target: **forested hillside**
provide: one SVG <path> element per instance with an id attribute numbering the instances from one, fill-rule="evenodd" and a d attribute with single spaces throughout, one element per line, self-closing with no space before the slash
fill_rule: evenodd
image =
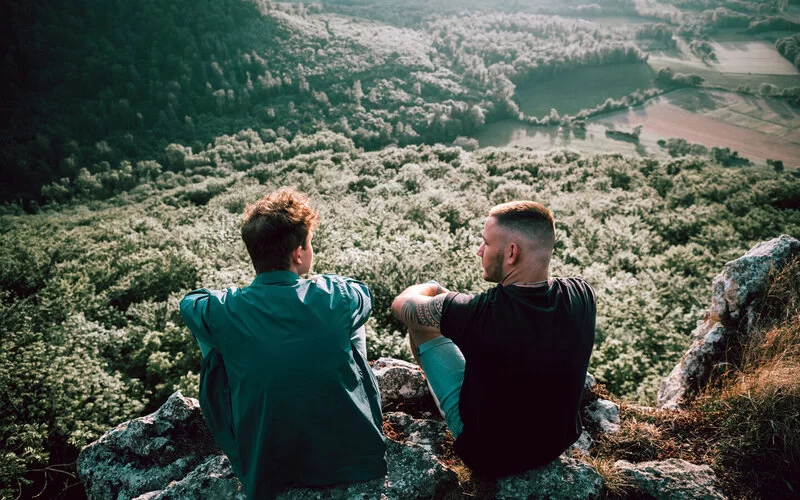
<path id="1" fill-rule="evenodd" d="M 0 497 L 58 497 L 81 490 L 72 474 L 78 449 L 113 425 L 157 408 L 175 390 L 196 394 L 201 356 L 178 314 L 178 299 L 195 287 L 247 286 L 254 276 L 237 226 L 245 205 L 280 185 L 308 191 L 323 219 L 315 238 L 315 272 L 337 272 L 364 280 L 376 295 L 375 309 L 368 325 L 369 356 L 409 357 L 404 333 L 389 312 L 390 300 L 408 284 L 435 278 L 451 289 L 476 292 L 486 288 L 476 254 L 486 212 L 495 203 L 522 198 L 537 200 L 554 210 L 558 234 L 552 274 L 583 276 L 599 296 L 597 340 L 590 370 L 615 396 L 640 403 L 652 401 L 658 385 L 686 348 L 716 271 L 757 242 L 783 234 L 800 235 L 800 183 L 793 163 L 768 158 L 765 169 L 721 146 L 659 136 L 662 155 L 649 157 L 636 127 L 620 127 L 605 144 L 586 130 L 591 116 L 638 105 L 674 89 L 728 79 L 707 93 L 691 89 L 671 95 L 718 119 L 745 115 L 745 125 L 780 137 L 781 154 L 791 149 L 800 121 L 790 107 L 800 93 L 800 79 L 791 65 L 783 73 L 730 76 L 715 67 L 711 35 L 762 37 L 781 65 L 796 55 L 796 37 L 781 31 L 791 20 L 784 3 L 729 0 L 499 2 L 491 8 L 476 1 L 430 5 L 416 0 L 385 2 L 332 1 L 311 4 L 232 0 L 11 1 L 7 9 L 0 145 L 0 419 Z M 501 122 L 548 129 L 550 134 L 598 141 L 601 154 L 529 148 L 481 148 L 475 134 Z M 582 84 L 556 98 L 541 90 L 584 79 Z M 616 155 L 614 141 L 636 145 L 637 156 Z M 759 100 L 749 86 L 751 76 L 762 83 Z"/>
<path id="2" fill-rule="evenodd" d="M 545 154 L 522 150 L 485 149 L 474 153 L 443 146 L 411 146 L 362 153 L 345 135 L 322 132 L 289 140 L 245 130 L 233 136 L 221 136 L 205 152 L 185 156 L 168 171 L 152 171 L 146 182 L 111 199 L 24 216 L 6 216 L 0 219 L 0 294 L 0 381 L 3 412 L 0 431 L 4 449 L 3 480 L 11 486 L 15 475 L 37 464 L 70 459 L 81 445 L 101 434 L 110 424 L 158 407 L 173 390 L 196 394 L 200 355 L 178 314 L 178 299 L 194 287 L 246 286 L 254 276 L 238 233 L 238 222 L 245 204 L 280 186 L 291 185 L 310 193 L 323 218 L 315 239 L 315 272 L 338 272 L 365 280 L 375 295 L 375 311 L 368 325 L 369 356 L 409 356 L 402 331 L 388 311 L 392 299 L 408 284 L 435 278 L 452 289 L 476 292 L 485 288 L 476 252 L 484 216 L 491 205 L 517 198 L 539 199 L 555 212 L 558 234 L 553 275 L 582 275 L 595 287 L 598 297 L 597 342 L 590 369 L 614 394 L 645 402 L 653 399 L 658 383 L 678 359 L 708 297 L 710 280 L 725 261 L 735 258 L 757 241 L 782 233 L 800 235 L 800 180 L 774 173 L 726 169 L 690 158 L 661 162 L 616 156 L 585 157 L 569 152 Z"/>
<path id="3" fill-rule="evenodd" d="M 447 141 L 474 133 L 489 122 L 505 118 L 518 119 L 519 108 L 515 87 L 583 67 L 647 61 L 646 49 L 659 40 L 670 45 L 674 33 L 704 37 L 687 27 L 706 19 L 702 16 L 668 16 L 675 8 L 663 5 L 652 12 L 633 3 L 612 1 L 595 4 L 531 4 L 520 13 L 505 3 L 506 12 L 462 13 L 473 4 L 417 10 L 413 2 L 394 2 L 369 6 L 354 4 L 280 4 L 267 1 L 216 0 L 164 2 L 145 0 L 123 3 L 98 0 L 13 2 L 9 9 L 9 43 L 6 49 L 7 75 L 2 82 L 4 117 L 0 142 L 0 164 L 4 165 L 0 201 L 18 200 L 30 212 L 43 202 L 40 186 L 53 182 L 67 183 L 78 177 L 82 167 L 93 173 L 147 157 L 163 163 L 165 146 L 177 142 L 198 151 L 220 134 L 267 127 L 288 138 L 325 127 L 352 138 L 357 146 L 374 149 L 387 145 Z M 588 15 L 650 15 L 656 23 L 642 27 L 615 26 L 547 14 Z M 688 80 L 666 78 L 610 107 L 601 98 L 588 107 L 603 111 L 643 102 L 659 86 L 685 85 Z M 777 4 L 736 3 L 754 21 L 774 12 Z M 411 10 L 413 16 L 392 15 Z M 362 17 L 343 17 L 344 12 Z"/>

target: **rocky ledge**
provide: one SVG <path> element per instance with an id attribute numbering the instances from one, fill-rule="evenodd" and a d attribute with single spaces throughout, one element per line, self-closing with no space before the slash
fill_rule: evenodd
<path id="1" fill-rule="evenodd" d="M 184 397 L 178 391 L 155 413 L 120 424 L 83 449 L 78 460 L 78 471 L 90 499 L 172 499 L 245 498 L 238 481 L 233 474 L 229 462 L 213 442 L 196 399 Z M 432 407 L 427 386 L 420 368 L 403 361 L 382 357 L 372 367 L 381 388 L 388 447 L 387 452 L 388 474 L 384 479 L 320 488 L 293 488 L 280 493 L 279 499 L 374 499 L 458 498 L 464 492 L 457 473 L 458 467 L 449 452 L 452 440 L 440 417 L 429 411 L 417 412 L 417 417 L 395 409 Z M 755 247 L 743 257 L 727 264 L 713 285 L 712 306 L 694 334 L 694 343 L 664 384 L 659 399 L 661 406 L 673 409 L 710 374 L 728 342 L 748 334 L 770 271 L 779 269 L 800 252 L 800 242 L 786 235 Z M 618 432 L 620 421 L 620 406 L 598 396 L 594 379 L 589 375 L 586 380 L 583 405 L 584 433 L 574 446 L 549 465 L 493 482 L 482 489 L 489 497 L 505 499 L 524 498 L 578 499 L 600 498 L 604 493 L 604 482 L 588 451 L 597 434 Z M 725 499 L 709 466 L 671 459 L 633 464 L 617 460 L 613 469 L 645 496 L 660 499 L 688 498 Z"/>

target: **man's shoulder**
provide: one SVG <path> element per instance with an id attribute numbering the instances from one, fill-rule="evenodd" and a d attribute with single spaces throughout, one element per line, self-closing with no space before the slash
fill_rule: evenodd
<path id="1" fill-rule="evenodd" d="M 564 287 L 588 293 L 594 296 L 594 291 L 590 284 L 586 280 L 581 277 L 559 277 L 553 279 L 559 282 Z"/>
<path id="2" fill-rule="evenodd" d="M 307 282 L 309 286 L 312 286 L 322 292 L 332 294 L 338 293 L 347 296 L 352 295 L 354 288 L 368 293 L 368 287 L 362 282 L 352 278 L 336 274 L 323 274 L 311 277 L 303 281 Z"/>
<path id="3" fill-rule="evenodd" d="M 228 287 L 230 288 L 220 289 L 220 290 L 204 288 L 197 289 L 189 292 L 182 298 L 181 303 L 185 303 L 199 301 L 205 301 L 223 303 L 227 301 L 230 298 L 240 293 L 242 289 L 235 287 Z"/>

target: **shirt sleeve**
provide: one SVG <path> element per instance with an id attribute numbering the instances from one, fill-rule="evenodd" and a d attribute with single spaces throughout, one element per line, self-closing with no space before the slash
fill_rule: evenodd
<path id="1" fill-rule="evenodd" d="M 368 287 L 362 282 L 349 278 L 341 278 L 347 283 L 350 297 L 350 303 L 351 317 L 354 331 L 364 325 L 369 318 L 372 311 L 373 297 Z"/>
<path id="2" fill-rule="evenodd" d="M 357 280 L 351 278 L 334 275 L 323 275 L 316 278 L 319 284 L 326 282 L 330 284 L 325 287 L 332 285 L 333 294 L 337 301 L 342 300 L 347 301 L 347 309 L 352 330 L 353 331 L 364 325 L 370 316 L 372 311 L 373 297 L 368 287 L 363 283 Z"/>
<path id="3" fill-rule="evenodd" d="M 452 340 L 457 346 L 463 350 L 468 345 L 471 331 L 471 327 L 474 323 L 473 319 L 475 308 L 481 297 L 463 293 L 453 292 L 449 292 L 445 298 L 442 311 L 441 328 L 440 328 L 442 335 Z"/>
<path id="4" fill-rule="evenodd" d="M 211 332 L 206 320 L 209 300 L 211 292 L 204 288 L 189 293 L 180 301 L 180 311 L 184 321 L 198 343 L 204 359 L 214 346 Z"/>

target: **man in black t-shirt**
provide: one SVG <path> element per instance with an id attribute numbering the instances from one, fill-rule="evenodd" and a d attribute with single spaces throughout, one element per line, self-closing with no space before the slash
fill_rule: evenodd
<path id="1" fill-rule="evenodd" d="M 412 348 L 426 374 L 434 396 L 456 441 L 455 449 L 467 465 L 480 475 L 494 477 L 514 474 L 549 463 L 575 442 L 581 433 L 580 402 L 595 333 L 595 299 L 593 289 L 581 278 L 550 278 L 548 270 L 555 240 L 554 221 L 550 211 L 537 202 L 516 201 L 499 205 L 491 209 L 482 234 L 483 241 L 477 253 L 481 259 L 485 280 L 499 284 L 478 296 L 451 292 L 434 282 L 410 286 L 393 301 L 392 311 L 409 329 Z"/>

